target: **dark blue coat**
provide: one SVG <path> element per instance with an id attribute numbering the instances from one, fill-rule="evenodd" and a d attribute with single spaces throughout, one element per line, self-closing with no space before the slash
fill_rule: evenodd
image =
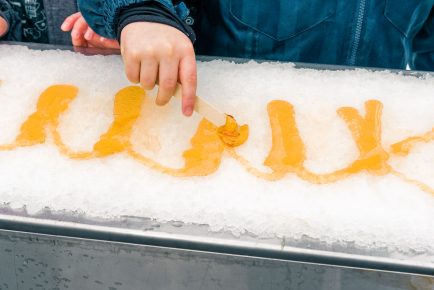
<path id="1" fill-rule="evenodd" d="M 404 69 L 408 63 L 412 69 L 434 70 L 434 0 L 204 0 L 198 14 L 199 26 L 196 30 L 198 37 L 195 47 L 198 54 L 263 59 L 359 66 L 382 67 Z M 98 34 L 114 38 L 114 25 L 119 9 L 134 3 L 146 2 L 150 0 L 79 0 L 79 5 L 85 18 Z M 188 12 L 183 4 L 175 7 L 170 0 L 158 0 L 184 20 L 187 16 Z"/>

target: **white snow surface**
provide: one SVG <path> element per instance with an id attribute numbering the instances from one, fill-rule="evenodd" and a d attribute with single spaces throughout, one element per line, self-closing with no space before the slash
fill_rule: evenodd
<path id="1" fill-rule="evenodd" d="M 388 252 L 434 262 L 434 196 L 392 175 L 377 177 L 364 172 L 338 182 L 325 185 L 313 185 L 289 174 L 282 180 L 274 182 L 260 180 L 249 173 L 226 154 L 218 171 L 207 177 L 181 178 L 167 176 L 150 169 L 121 153 L 106 158 L 81 161 L 68 159 L 60 154 L 50 139 L 45 144 L 8 151 L 0 151 L 0 202 L 14 208 L 25 208 L 32 215 L 47 207 L 53 210 L 80 211 L 90 217 L 114 218 L 124 215 L 147 217 L 162 222 L 171 220 L 209 225 L 212 231 L 230 231 L 237 235 L 248 232 L 261 238 L 278 237 L 296 240 L 306 236 L 324 243 L 350 242 L 361 248 L 387 248 Z M 364 101 L 375 98 L 384 104 L 382 136 L 384 149 L 408 137 L 430 131 L 434 124 L 434 77 L 417 78 L 388 72 L 370 72 L 366 70 L 342 71 L 321 71 L 295 68 L 290 64 L 248 62 L 239 64 L 218 60 L 198 63 L 199 81 L 198 94 L 233 116 L 240 122 L 249 124 L 251 133 L 248 142 L 237 150 L 257 167 L 267 170 L 263 163 L 271 146 L 271 134 L 266 107 L 268 102 L 275 99 L 285 100 L 294 105 L 298 127 L 307 151 L 306 167 L 314 172 L 327 173 L 349 165 L 358 155 L 357 147 L 345 123 L 335 112 L 342 106 L 354 107 L 364 114 Z M 39 94 L 52 84 L 72 84 L 80 88 L 79 95 L 61 117 L 59 130 L 66 144 L 77 150 L 89 150 L 111 123 L 114 94 L 129 84 L 124 74 L 120 56 L 87 56 L 65 51 L 36 51 L 22 47 L 2 45 L 0 49 L 0 145 L 12 142 L 19 131 L 20 126 L 34 110 Z M 198 116 L 187 119 L 180 114 L 180 103 L 177 99 L 161 109 L 149 98 L 134 129 L 132 141 L 143 154 L 168 166 L 179 167 L 183 166 L 182 152 L 186 150 L 200 120 Z M 434 142 L 417 145 L 408 157 L 392 156 L 389 163 L 397 170 L 434 188 Z"/>

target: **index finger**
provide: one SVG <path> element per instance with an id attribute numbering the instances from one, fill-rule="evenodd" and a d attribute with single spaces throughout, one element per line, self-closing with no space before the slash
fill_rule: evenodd
<path id="1" fill-rule="evenodd" d="M 66 32 L 72 30 L 73 27 L 76 21 L 81 17 L 81 13 L 79 12 L 78 12 L 67 17 L 64 21 L 61 26 L 61 30 Z"/>
<path id="2" fill-rule="evenodd" d="M 182 86 L 182 111 L 185 116 L 191 116 L 193 112 L 196 98 L 197 80 L 197 70 L 196 61 L 194 53 L 193 54 L 186 56 L 180 60 L 179 75 L 179 80 Z"/>

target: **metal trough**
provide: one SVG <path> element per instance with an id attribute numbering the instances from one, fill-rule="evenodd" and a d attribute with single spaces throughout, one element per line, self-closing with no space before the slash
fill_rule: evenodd
<path id="1" fill-rule="evenodd" d="M 132 289 L 275 289 L 368 289 L 434 289 L 434 264 L 407 260 L 396 260 L 382 257 L 376 253 L 356 253 L 349 249 L 322 249 L 305 241 L 289 246 L 284 240 L 272 239 L 266 240 L 246 235 L 235 237 L 225 233 L 210 233 L 206 225 L 187 225 L 177 222 L 162 224 L 143 217 L 122 217 L 116 220 L 92 220 L 73 213 L 53 213 L 48 210 L 35 216 L 30 216 L 24 211 L 15 211 L 6 206 L 0 209 L 0 289 L 107 289 L 111 290 Z M 343 69 L 343 67 L 298 64 L 297 66 L 319 69 Z M 33 45 L 29 47 L 40 49 L 71 49 L 68 47 Z M 420 76 L 423 72 L 398 72 Z"/>

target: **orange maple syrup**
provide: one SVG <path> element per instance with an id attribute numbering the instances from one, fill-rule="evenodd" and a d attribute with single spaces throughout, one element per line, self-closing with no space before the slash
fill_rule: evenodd
<path id="1" fill-rule="evenodd" d="M 115 154 L 123 153 L 154 170 L 174 176 L 185 177 L 210 175 L 218 170 L 225 151 L 249 172 L 260 178 L 268 180 L 278 180 L 291 173 L 306 181 L 316 184 L 337 182 L 349 176 L 363 172 L 378 176 L 392 174 L 409 183 L 416 185 L 424 191 L 434 194 L 434 189 L 393 170 L 388 163 L 390 155 L 381 145 L 381 123 L 383 104 L 377 100 L 370 100 L 365 103 L 365 113 L 363 117 L 355 108 L 345 107 L 338 109 L 338 114 L 347 125 L 359 150 L 359 157 L 347 167 L 327 174 L 316 174 L 303 167 L 306 159 L 305 147 L 295 120 L 295 112 L 293 106 L 285 101 L 276 100 L 268 103 L 268 113 L 272 135 L 272 145 L 264 164 L 271 169 L 272 173 L 265 173 L 252 166 L 248 160 L 237 153 L 235 148 L 248 140 L 249 129 L 247 125 L 239 126 L 233 117 L 228 116 L 225 125 L 219 128 L 204 119 L 200 123 L 196 132 L 191 141 L 191 148 L 183 153 L 184 163 L 183 168 L 172 168 L 166 167 L 135 151 L 130 141 L 133 127 L 139 116 L 146 94 L 142 88 L 135 86 L 126 87 L 118 92 L 115 97 L 113 113 L 113 121 L 109 129 L 97 141 L 90 152 L 75 152 L 64 144 L 58 131 L 59 116 L 67 110 L 69 105 L 77 96 L 78 88 L 68 85 L 56 85 L 48 88 L 40 95 L 35 112 L 29 116 L 20 128 L 20 132 L 12 144 L 0 146 L 0 150 L 12 150 L 19 147 L 36 145 L 45 143 L 49 131 L 61 153 L 70 158 L 80 160 L 105 157 Z M 391 154 L 408 154 L 415 142 L 428 142 L 434 139 L 434 130 L 420 136 L 414 136 L 391 146 Z"/>

